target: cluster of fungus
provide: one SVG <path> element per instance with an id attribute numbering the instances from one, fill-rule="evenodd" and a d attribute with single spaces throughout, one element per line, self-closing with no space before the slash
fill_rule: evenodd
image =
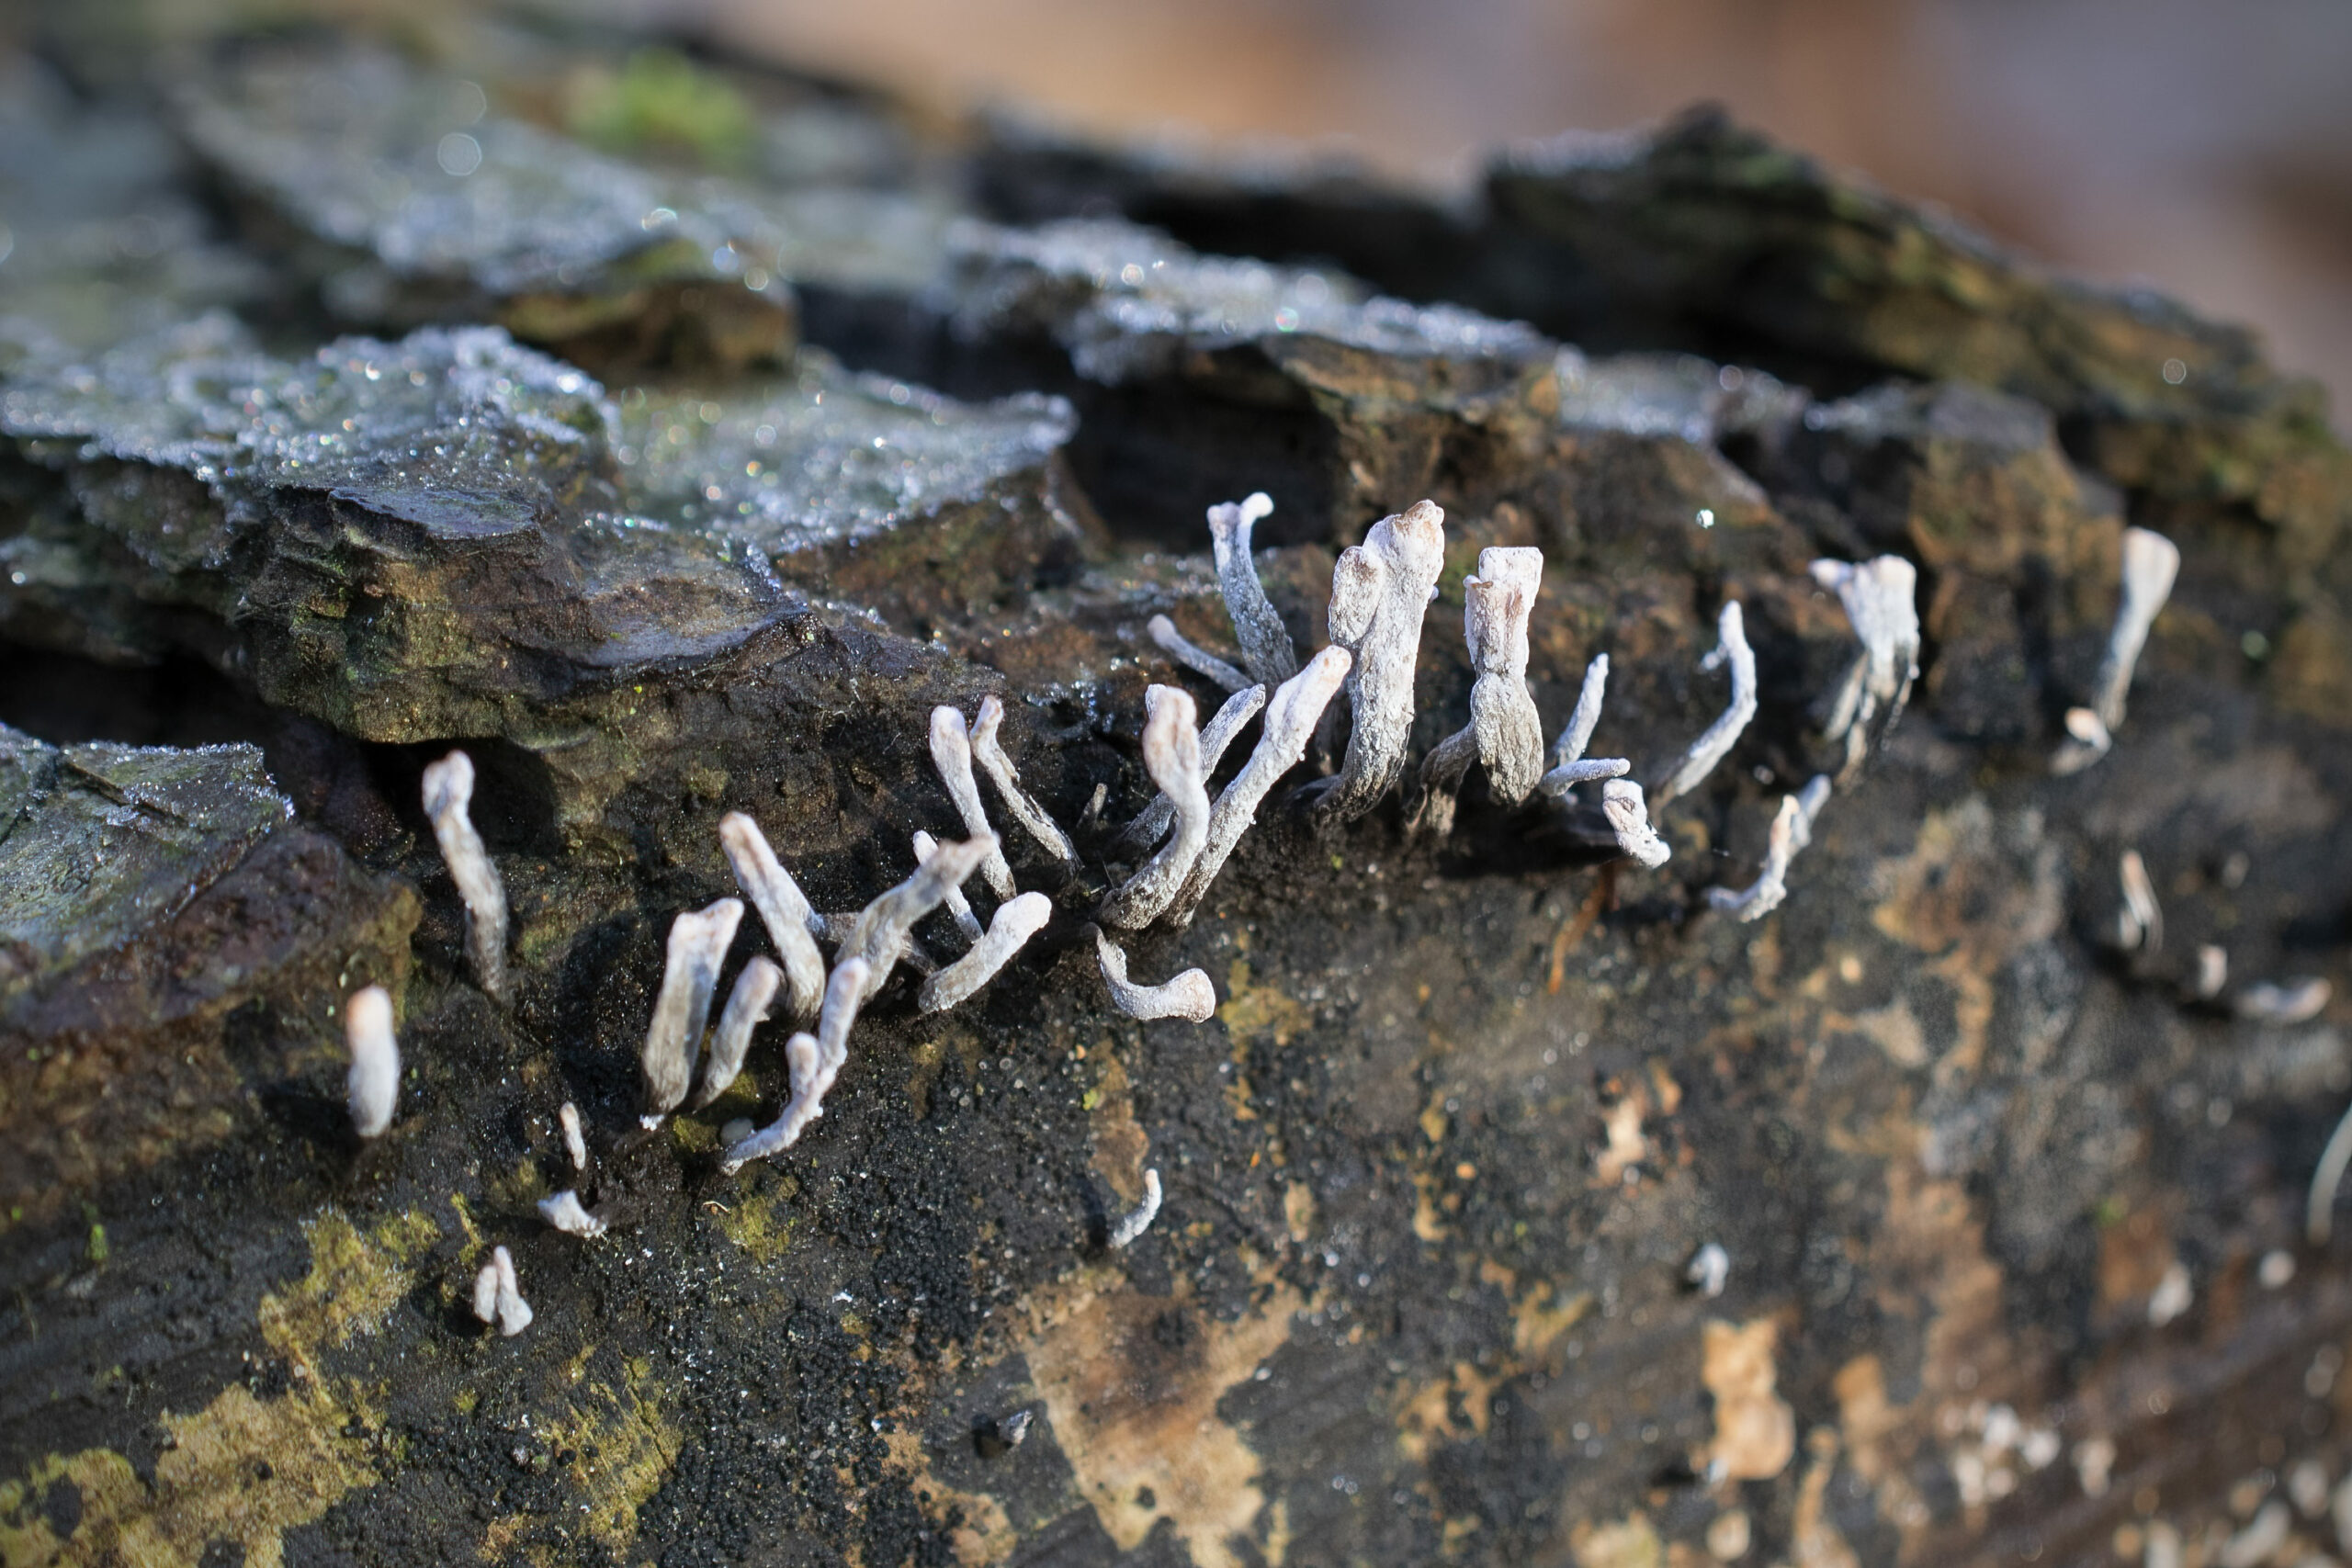
<path id="1" fill-rule="evenodd" d="M 915 1005 L 924 1014 L 958 1008 L 986 987 L 1061 914 L 1087 923 L 1110 1004 L 1136 1020 L 1207 1020 L 1218 1004 L 1210 976 L 1194 967 L 1157 984 L 1135 979 L 1124 942 L 1151 929 L 1185 929 L 1276 786 L 1317 750 L 1326 771 L 1293 792 L 1288 803 L 1328 829 L 1362 818 L 1407 779 L 1422 626 L 1443 565 L 1444 513 L 1428 500 L 1379 522 L 1337 559 L 1326 616 L 1327 646 L 1304 660 L 1259 579 L 1250 537 L 1273 503 L 1261 492 L 1207 513 L 1217 580 L 1238 648 L 1238 660 L 1193 643 L 1159 615 L 1146 633 L 1171 659 L 1227 694 L 1204 726 L 1193 694 L 1173 684 L 1148 687 L 1140 751 L 1156 796 L 1105 842 L 1109 864 L 1128 869 L 1085 908 L 1065 908 L 1045 889 L 1020 889 L 980 781 L 1004 819 L 1053 861 L 1065 903 L 1089 887 L 1073 838 L 1025 787 L 1001 740 L 1002 702 L 989 695 L 971 716 L 944 705 L 930 715 L 929 751 L 965 837 L 912 833 L 913 872 L 854 914 L 815 910 L 752 817 L 729 813 L 718 837 L 741 894 L 675 916 L 641 1053 L 645 1128 L 714 1101 L 741 1073 L 759 1025 L 777 1014 L 793 1029 L 784 1046 L 789 1092 L 773 1122 L 733 1139 L 719 1163 L 726 1173 L 791 1148 L 816 1121 L 844 1064 L 855 1020 L 902 964 L 922 976 Z M 1593 653 L 1571 714 L 1549 747 L 1526 669 L 1544 556 L 1523 547 L 1485 548 L 1464 586 L 1464 635 L 1474 675 L 1467 722 L 1428 751 L 1407 794 L 1408 830 L 1444 839 L 1473 767 L 1483 773 L 1488 799 L 1505 811 L 1561 814 L 1593 842 L 1653 870 L 1672 855 L 1650 813 L 1701 785 L 1729 755 L 1758 709 L 1758 665 L 1737 600 L 1723 603 L 1702 671 L 1724 671 L 1730 687 L 1724 710 L 1643 788 L 1626 758 L 1586 756 L 1602 717 L 1610 655 Z M 1916 568 L 1899 557 L 1813 562 L 1811 578 L 1838 595 L 1860 648 L 1828 702 L 1824 737 L 1845 750 L 1837 783 L 1848 786 L 1899 716 L 1920 671 Z M 2177 571 L 2178 551 L 2159 535 L 2125 530 L 2121 604 L 2090 706 L 2071 710 L 2053 773 L 2079 773 L 2109 750 L 2138 657 Z M 460 750 L 424 770 L 424 802 L 467 914 L 467 957 L 483 990 L 505 999 L 507 914 L 502 881 L 469 817 L 474 768 Z M 350 1113 L 362 1138 L 379 1136 L 391 1122 L 400 1070 L 389 997 L 371 987 L 347 1007 Z M 1760 873 L 1747 888 L 1710 887 L 1706 904 L 1741 921 L 1759 919 L 1789 897 L 1792 869 L 1834 786 L 1826 773 L 1780 800 Z M 2126 951 L 2154 952 L 2163 931 L 2151 881 L 2136 853 L 2124 855 L 2118 939 Z M 2324 981 L 2245 987 L 2230 1004 L 2239 1015 L 2274 1021 L 2311 1016 L 2325 999 Z M 510 1335 L 530 1319 L 503 1248 L 481 1273 L 476 1311 Z M 748 900 L 775 951 L 746 962 L 713 1027 L 708 1016 Z M 567 1189 L 539 1204 L 550 1226 L 586 1239 L 609 1226 Z M 1111 1248 L 1131 1246 L 1157 1216 L 1163 1191 L 1153 1169 L 1141 1203 L 1107 1231 Z M 2313 1229 L 2352 1156 L 2350 1114 L 2313 1185 Z M 944 964 L 914 940 L 916 924 L 943 908 L 964 951 Z M 2186 987 L 2193 1000 L 2213 1001 L 2227 983 L 2226 953 L 2206 948 Z M 559 1122 L 575 1175 L 589 1166 L 577 1110 L 567 1102 Z M 1221 762 L 1254 723 L 1259 738 L 1222 790 L 1210 790 Z M 1691 1267 L 1712 1294 L 1725 1267 L 1714 1247 Z M 1329 760 L 1342 694 L 1347 736 L 1335 770 Z M 967 886 L 975 879 L 994 908 L 984 922 Z M 1081 826 L 1099 814 L 1106 793 L 1098 788 Z"/>

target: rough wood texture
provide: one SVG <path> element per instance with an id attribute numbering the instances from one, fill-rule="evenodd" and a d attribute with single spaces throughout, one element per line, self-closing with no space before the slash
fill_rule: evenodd
<path id="1" fill-rule="evenodd" d="M 910 119 L 881 96 L 524 21 L 430 15 L 424 32 L 103 39 L 60 10 L 8 71 L 10 259 L 0 274 L 0 1562 L 57 1563 L 1763 1563 L 2277 1562 L 2340 1551 L 2327 1501 L 2351 1462 L 2352 1243 L 2302 1240 L 2303 1190 L 2349 1095 L 2352 471 L 2308 390 L 2177 306 L 2062 282 L 1706 116 L 1609 150 L 1516 156 L 1455 207 L 1305 169 L 1281 178 Z M 1736 599 L 1759 667 L 1760 709 L 1723 766 L 1657 815 L 1672 860 L 1644 872 L 1573 803 L 1504 808 L 1473 778 L 1448 839 L 1408 834 L 1403 797 L 1318 831 L 1287 797 L 1343 753 L 1336 724 L 1264 807 L 1190 927 L 1123 938 L 1139 977 L 1206 970 L 1216 1017 L 1138 1024 L 1108 1005 L 1087 919 L 1153 845 L 1112 848 L 1155 792 L 1137 754 L 1148 685 L 1193 682 L 1143 635 L 1152 615 L 1232 650 L 1202 509 L 1264 488 L 1259 575 L 1302 651 L 1320 645 L 1336 552 L 1422 497 L 1445 508 L 1445 564 L 1416 664 L 1410 763 L 1469 716 L 1460 584 L 1485 547 L 1542 547 L 1527 680 L 1549 734 L 1596 652 L 1612 660 L 1595 748 L 1652 778 L 1724 705 L 1698 661 Z M 1023 784 L 1077 841 L 1076 871 L 1008 833 L 1013 873 L 1055 915 L 977 997 L 928 1016 L 904 967 L 861 1013 L 822 1114 L 785 1155 L 721 1174 L 729 1122 L 770 1120 L 786 1094 L 779 1021 L 718 1101 L 644 1133 L 637 1064 L 672 919 L 733 890 L 717 824 L 750 812 L 819 911 L 854 911 L 912 871 L 911 834 L 964 835 L 927 749 L 931 709 L 993 694 Z M 1823 730 L 1856 643 L 1809 562 L 1894 553 L 1919 569 L 1923 671 L 1906 716 L 1819 813 L 1781 907 L 1752 926 L 1709 909 L 1706 889 L 1754 881 L 1779 798 L 1846 758 Z M 464 917 L 417 800 L 419 769 L 457 744 L 480 766 L 474 810 L 513 902 L 510 1007 L 467 978 Z M 2182 550 L 2109 755 L 2064 778 L 2048 761 L 2098 678 L 2128 521 Z M 363 1146 L 344 1114 L 339 1006 L 365 984 L 392 991 L 406 1075 L 390 1130 Z M 475 1271 L 503 1245 L 536 1317 L 510 1339 L 473 1318 Z M 2237 1016 L 2250 987 L 2312 976 L 2337 998 L 2293 1022 Z M 169 243 L 85 244 L 90 192 L 153 221 Z M 2121 942 L 2125 851 L 2162 904 L 2162 946 Z M 591 1240 L 549 1229 L 535 1204 L 569 1187 L 610 1230 Z M 1152 1169 L 1166 1202 L 1132 1246 L 1105 1247 Z M 964 951 L 944 911 L 915 930 L 928 963 Z M 575 1172 L 557 1117 L 571 1103 L 591 1154 Z"/>

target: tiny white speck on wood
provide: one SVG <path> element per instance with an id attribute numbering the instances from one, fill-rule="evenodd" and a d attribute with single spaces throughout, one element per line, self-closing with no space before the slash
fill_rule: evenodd
<path id="1" fill-rule="evenodd" d="M 1108 1236 L 1108 1247 L 1114 1250 L 1128 1247 L 1145 1233 L 1158 1214 L 1162 1202 L 1162 1190 L 1159 1176 L 1156 1168 L 1147 1168 L 1144 1174 L 1144 1194 L 1141 1201 L 1111 1230 Z"/>

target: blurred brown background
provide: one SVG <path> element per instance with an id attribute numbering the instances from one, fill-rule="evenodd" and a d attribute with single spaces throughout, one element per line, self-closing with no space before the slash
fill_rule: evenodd
<path id="1" fill-rule="evenodd" d="M 2352 424 L 2352 5 L 2341 0 L 676 0 L 665 7 L 762 51 L 875 78 L 939 102 L 1012 101 L 1074 128 L 1120 136 L 1193 133 L 1224 141 L 1270 136 L 1338 141 L 1389 170 L 1438 181 L 1460 173 L 1480 145 L 1574 127 L 1607 128 L 1654 118 L 1701 97 L 1898 192 L 1944 203 L 2001 238 L 2089 276 L 2148 281 L 2213 315 L 2256 325 L 2278 363 L 2330 383 L 2339 430 Z"/>

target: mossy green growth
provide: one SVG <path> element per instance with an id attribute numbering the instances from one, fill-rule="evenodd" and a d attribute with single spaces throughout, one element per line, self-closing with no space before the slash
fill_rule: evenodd
<path id="1" fill-rule="evenodd" d="M 736 90 L 673 49 L 646 48 L 632 52 L 618 73 L 592 76 L 573 95 L 566 119 L 572 135 L 611 152 L 625 154 L 661 152 L 688 157 L 715 169 L 741 170 L 750 164 L 755 146 L 758 124 L 749 105 Z"/>

